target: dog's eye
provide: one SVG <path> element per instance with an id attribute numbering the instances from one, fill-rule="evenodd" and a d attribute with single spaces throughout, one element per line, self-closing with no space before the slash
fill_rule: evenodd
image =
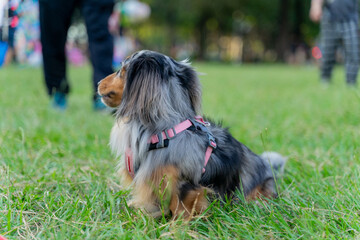
<path id="1" fill-rule="evenodd" d="M 115 94 L 115 92 L 113 91 L 110 92 L 104 95 L 105 97 L 112 98 Z"/>

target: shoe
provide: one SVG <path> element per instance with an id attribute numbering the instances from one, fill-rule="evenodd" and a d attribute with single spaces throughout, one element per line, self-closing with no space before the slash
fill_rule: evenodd
<path id="1" fill-rule="evenodd" d="M 61 92 L 55 92 L 55 94 L 53 96 L 52 103 L 52 107 L 55 109 L 63 111 L 67 108 L 67 105 L 66 94 L 65 94 Z"/>
<path id="2" fill-rule="evenodd" d="M 347 82 L 347 86 L 350 88 L 357 88 L 357 83 L 355 82 Z"/>
<path id="3" fill-rule="evenodd" d="M 329 88 L 331 84 L 331 80 L 327 78 L 322 78 L 320 81 L 321 87 L 325 89 Z"/>
<path id="4" fill-rule="evenodd" d="M 93 109 L 97 112 L 112 113 L 113 111 L 113 109 L 107 106 L 101 101 L 101 97 L 97 95 L 94 99 L 93 105 Z"/>
<path id="5" fill-rule="evenodd" d="M 327 85 L 331 84 L 331 79 L 329 78 L 322 77 L 320 80 L 321 83 L 324 84 L 329 84 Z"/>

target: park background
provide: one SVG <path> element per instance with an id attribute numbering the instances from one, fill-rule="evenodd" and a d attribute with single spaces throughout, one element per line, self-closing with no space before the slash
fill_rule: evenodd
<path id="1" fill-rule="evenodd" d="M 0 234 L 10 239 L 297 239 L 358 239 L 360 235 L 360 204 L 359 200 L 360 180 L 360 130 L 359 126 L 360 108 L 360 93 L 358 88 L 347 88 L 341 64 L 336 67 L 331 85 L 325 87 L 319 83 L 318 63 L 310 51 L 317 44 L 318 26 L 308 20 L 310 1 L 294 0 L 270 1 L 266 0 L 172 1 L 149 0 L 144 2 L 152 9 L 149 17 L 134 21 L 124 19 L 124 35 L 133 50 L 145 48 L 162 52 L 180 60 L 189 57 L 200 78 L 203 88 L 203 113 L 216 121 L 221 121 L 237 139 L 257 153 L 270 150 L 279 152 L 288 157 L 284 175 L 278 181 L 279 198 L 266 202 L 238 203 L 214 201 L 205 213 L 188 222 L 167 218 L 153 219 L 141 211 L 127 207 L 130 191 L 122 188 L 116 173 L 117 161 L 108 148 L 109 133 L 114 122 L 113 116 L 100 114 L 92 110 L 90 98 L 91 88 L 91 69 L 85 57 L 82 61 L 69 53 L 69 78 L 74 90 L 69 97 L 69 108 L 64 112 L 53 111 L 45 91 L 41 67 L 36 62 L 14 63 L 0 68 Z M 80 17 L 75 15 L 73 27 L 69 33 L 69 40 L 86 57 L 86 34 Z"/>
<path id="2" fill-rule="evenodd" d="M 318 45 L 318 25 L 311 22 L 308 16 L 310 5 L 310 0 L 280 0 L 272 1 L 260 0 L 256 1 L 246 0 L 233 1 L 235 0 L 211 1 L 199 0 L 195 1 L 187 0 L 166 2 L 166 4 L 161 0 L 129 0 L 120 2 L 115 9 L 121 13 L 119 34 L 115 35 L 114 67 L 119 66 L 121 60 L 129 54 L 139 49 L 150 49 L 158 51 L 178 59 L 190 58 L 194 60 L 230 62 L 240 63 L 247 62 L 285 62 L 291 64 L 303 64 L 319 58 L 319 54 L 312 49 Z M 36 66 L 41 65 L 41 45 L 39 41 L 38 0 L 11 0 L 20 20 L 9 23 L 16 25 L 15 39 L 16 59 L 17 64 Z M 84 22 L 79 11 L 75 11 L 72 25 L 69 29 L 67 51 L 69 62 L 74 65 L 82 65 L 86 63 L 87 49 L 87 36 Z"/>
<path id="3" fill-rule="evenodd" d="M 318 26 L 310 21 L 308 15 L 311 1 L 295 0 L 282 0 L 272 1 L 260 0 L 256 1 L 246 0 L 232 1 L 234 0 L 212 1 L 201 0 L 197 1 L 186 0 L 182 1 L 172 1 L 166 4 L 159 0 L 146 1 L 151 7 L 151 16 L 149 20 L 130 29 L 133 33 L 145 47 L 157 50 L 178 57 L 189 55 L 195 59 L 206 60 L 242 62 L 270 62 L 279 61 L 304 63 L 310 59 L 310 49 L 315 44 L 318 33 Z"/>

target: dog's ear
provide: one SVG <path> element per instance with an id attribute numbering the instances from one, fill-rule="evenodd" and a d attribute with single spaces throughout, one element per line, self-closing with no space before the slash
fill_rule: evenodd
<path id="1" fill-rule="evenodd" d="M 160 120 L 178 119 L 184 117 L 192 117 L 200 113 L 201 107 L 201 87 L 196 73 L 187 62 L 178 62 L 164 55 L 149 51 L 142 51 L 133 55 L 129 60 L 127 64 L 126 78 L 125 88 L 123 94 L 123 98 L 118 113 L 120 117 L 130 119 L 139 119 L 144 125 L 151 124 L 157 124 Z"/>
<path id="2" fill-rule="evenodd" d="M 174 60 L 172 60 L 176 66 L 176 73 L 177 77 L 180 81 L 181 85 L 187 92 L 189 96 L 192 109 L 197 115 L 200 114 L 201 108 L 201 86 L 196 72 L 190 65 L 187 61 L 177 62 Z"/>
<path id="3" fill-rule="evenodd" d="M 141 118 L 139 119 L 144 125 L 155 123 L 160 119 L 167 118 L 165 109 L 167 108 L 168 99 L 166 97 L 166 90 L 162 89 L 164 86 L 164 62 L 155 57 L 143 54 L 131 60 L 127 68 L 125 89 L 124 89 L 122 102 L 119 108 L 118 114 L 122 117 L 126 117 L 131 119 L 136 118 Z"/>

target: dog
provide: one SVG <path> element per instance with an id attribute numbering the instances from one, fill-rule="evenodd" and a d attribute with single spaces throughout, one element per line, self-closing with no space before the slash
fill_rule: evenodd
<path id="1" fill-rule="evenodd" d="M 175 218 L 182 216 L 189 219 L 195 214 L 201 214 L 208 206 L 208 194 L 211 193 L 223 199 L 232 198 L 236 191 L 240 191 L 247 200 L 265 199 L 277 197 L 274 172 L 282 172 L 286 159 L 278 153 L 272 152 L 265 153 L 260 156 L 255 154 L 246 146 L 238 141 L 223 127 L 200 117 L 201 109 L 201 87 L 197 74 L 187 61 L 179 62 L 165 55 L 147 50 L 137 52 L 125 59 L 120 70 L 105 78 L 99 83 L 98 92 L 105 104 L 116 109 L 116 122 L 111 131 L 110 142 L 111 149 L 120 160 L 119 169 L 123 184 L 133 187 L 131 206 L 143 209 L 155 217 L 170 213 Z"/>

